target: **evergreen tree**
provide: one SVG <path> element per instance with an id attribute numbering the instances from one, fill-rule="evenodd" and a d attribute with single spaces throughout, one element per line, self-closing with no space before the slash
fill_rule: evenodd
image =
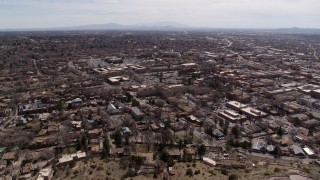
<path id="1" fill-rule="evenodd" d="M 181 150 L 183 146 L 183 142 L 180 138 L 179 143 L 179 150 Z"/>
<path id="2" fill-rule="evenodd" d="M 232 129 L 232 133 L 237 140 L 240 136 L 240 129 L 238 125 L 234 126 Z"/>
<path id="3" fill-rule="evenodd" d="M 277 131 L 277 136 L 278 134 L 281 138 L 283 134 L 283 132 L 282 127 L 280 126 Z"/>
<path id="4" fill-rule="evenodd" d="M 277 145 L 274 150 L 274 152 L 273 152 L 276 157 L 280 158 L 282 154 L 280 147 Z"/>
<path id="5" fill-rule="evenodd" d="M 199 146 L 198 149 L 198 153 L 201 157 L 202 156 L 206 153 L 206 149 L 205 144 L 204 146 L 203 144 Z"/>
<path id="6" fill-rule="evenodd" d="M 109 155 L 110 149 L 109 141 L 107 137 L 105 137 L 105 139 L 103 143 L 103 151 L 105 151 L 106 155 Z"/>
<path id="7" fill-rule="evenodd" d="M 117 131 L 114 136 L 115 145 L 118 147 L 121 147 L 122 145 L 122 134 L 118 131 Z"/>
<path id="8" fill-rule="evenodd" d="M 87 139 L 86 136 L 82 136 L 81 140 L 81 144 L 82 148 L 86 148 L 87 143 Z"/>
<path id="9" fill-rule="evenodd" d="M 81 150 L 83 146 L 82 147 L 82 143 L 80 137 L 77 141 L 76 149 L 77 151 Z"/>

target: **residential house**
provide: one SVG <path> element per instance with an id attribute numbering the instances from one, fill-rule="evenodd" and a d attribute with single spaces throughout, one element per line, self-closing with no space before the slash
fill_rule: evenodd
<path id="1" fill-rule="evenodd" d="M 14 161 L 16 161 L 18 157 L 18 154 L 15 152 L 6 152 L 8 153 L 4 153 L 2 157 L 3 160 Z"/>
<path id="2" fill-rule="evenodd" d="M 303 150 L 300 146 L 296 145 L 292 145 L 291 148 L 291 150 L 295 156 L 301 157 L 305 157 L 305 154 Z"/>
<path id="3" fill-rule="evenodd" d="M 53 172 L 54 172 L 52 168 L 50 167 L 42 169 L 41 169 L 38 176 L 36 180 L 51 180 L 53 176 Z"/>
<path id="4" fill-rule="evenodd" d="M 263 140 L 259 140 L 255 141 L 252 145 L 252 150 L 256 152 L 266 152 L 267 150 L 267 146 L 268 146 L 266 142 Z"/>
<path id="5" fill-rule="evenodd" d="M 219 140 L 223 140 L 225 136 L 219 129 L 213 129 L 212 133 L 215 138 Z"/>
<path id="6" fill-rule="evenodd" d="M 320 121 L 315 119 L 309 119 L 311 120 L 304 121 L 301 123 L 302 127 L 307 128 L 305 129 L 310 129 L 311 127 L 316 128 L 314 127 L 320 126 Z"/>
<path id="7" fill-rule="evenodd" d="M 178 160 L 180 160 L 181 156 L 181 154 L 182 154 L 180 150 L 175 148 L 176 149 L 169 149 L 168 152 L 169 156 L 173 159 Z"/>
<path id="8" fill-rule="evenodd" d="M 131 107 L 130 110 L 131 115 L 132 115 L 135 120 L 140 121 L 143 119 L 144 115 L 144 113 L 142 113 L 140 109 L 137 107 Z"/>
<path id="9" fill-rule="evenodd" d="M 89 137 L 91 138 L 95 138 L 99 137 L 103 135 L 103 129 L 91 129 L 93 130 L 89 130 L 88 133 Z"/>

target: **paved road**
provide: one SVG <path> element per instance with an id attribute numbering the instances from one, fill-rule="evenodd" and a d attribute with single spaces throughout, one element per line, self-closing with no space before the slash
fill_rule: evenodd
<path id="1" fill-rule="evenodd" d="M 318 52 L 314 51 L 314 56 L 318 61 L 319 59 L 317 55 L 317 53 Z"/>
<path id="2" fill-rule="evenodd" d="M 37 76 L 41 76 L 41 73 L 38 67 L 35 59 L 33 59 L 33 63 L 37 72 Z"/>

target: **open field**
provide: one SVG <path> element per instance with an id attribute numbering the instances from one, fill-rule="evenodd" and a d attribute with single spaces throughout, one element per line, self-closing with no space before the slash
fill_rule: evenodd
<path id="1" fill-rule="evenodd" d="M 316 179 L 320 179 L 319 166 L 315 164 L 306 165 L 302 164 L 298 165 L 294 164 L 282 165 L 274 164 L 259 166 L 249 169 L 223 169 L 209 166 L 201 162 L 193 162 L 183 163 L 177 162 L 174 167 L 175 175 L 169 177 L 170 179 L 175 180 L 185 179 L 183 180 L 206 179 L 210 180 L 212 179 L 227 180 L 231 174 L 237 175 L 239 179 L 243 180 L 252 179 L 269 179 L 273 177 L 287 177 L 292 174 L 299 174 Z M 88 180 L 111 179 L 121 179 L 127 171 L 127 169 L 122 169 L 119 164 L 119 160 L 102 160 L 99 158 L 94 158 L 92 159 L 84 160 L 58 168 L 55 173 L 53 179 L 84 179 Z M 145 176 L 141 175 L 127 179 L 141 180 L 148 179 L 160 179 L 164 176 L 161 174 L 155 177 L 151 174 Z M 190 176 L 186 175 L 187 169 L 191 169 L 194 175 Z"/>

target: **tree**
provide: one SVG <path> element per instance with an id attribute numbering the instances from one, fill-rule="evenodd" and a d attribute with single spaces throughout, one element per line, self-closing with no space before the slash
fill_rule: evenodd
<path id="1" fill-rule="evenodd" d="M 274 150 L 274 152 L 273 152 L 276 157 L 280 158 L 282 154 L 280 147 L 277 145 Z"/>
<path id="2" fill-rule="evenodd" d="M 208 126 L 210 127 L 206 128 L 205 133 L 211 136 L 213 136 L 213 133 L 212 135 L 213 130 L 212 126 Z"/>
<path id="3" fill-rule="evenodd" d="M 226 175 L 230 174 L 229 173 L 229 171 L 228 170 L 223 168 L 222 170 L 221 168 L 221 174 Z"/>
<path id="4" fill-rule="evenodd" d="M 301 122 L 298 117 L 295 117 L 293 120 L 293 125 L 296 127 L 300 127 L 302 125 Z"/>
<path id="5" fill-rule="evenodd" d="M 107 155 L 107 153 L 105 149 L 103 149 L 101 155 L 101 159 L 104 159 Z"/>
<path id="6" fill-rule="evenodd" d="M 59 101 L 57 107 L 57 108 L 60 112 L 63 108 L 64 106 L 64 103 L 61 101 Z"/>
<path id="7" fill-rule="evenodd" d="M 283 133 L 282 127 L 280 126 L 277 131 L 277 135 L 281 137 L 282 137 Z"/>
<path id="8" fill-rule="evenodd" d="M 169 153 L 167 151 L 163 151 L 161 152 L 159 157 L 161 158 L 159 159 L 165 162 L 169 162 L 168 161 L 170 157 Z"/>
<path id="9" fill-rule="evenodd" d="M 227 135 L 228 133 L 228 127 L 226 125 L 223 129 L 223 134 Z"/>
<path id="10" fill-rule="evenodd" d="M 129 137 L 127 136 L 125 136 L 125 145 L 128 146 L 129 144 Z"/>
<path id="11" fill-rule="evenodd" d="M 103 151 L 105 151 L 106 155 L 109 155 L 110 149 L 109 141 L 108 137 L 105 137 L 103 144 Z"/>
<path id="12" fill-rule="evenodd" d="M 82 149 L 82 145 L 80 137 L 77 141 L 76 150 L 78 151 Z"/>
<path id="13" fill-rule="evenodd" d="M 252 143 L 247 141 L 245 141 L 241 143 L 241 147 L 245 149 L 250 149 L 252 147 Z"/>
<path id="14" fill-rule="evenodd" d="M 179 141 L 179 150 L 181 150 L 183 146 L 183 142 L 181 138 Z"/>
<path id="15" fill-rule="evenodd" d="M 159 158 L 161 158 L 159 159 L 167 163 L 168 167 L 172 167 L 175 163 L 174 162 L 167 151 L 162 151 L 160 154 Z"/>
<path id="16" fill-rule="evenodd" d="M 234 174 L 231 174 L 228 179 L 229 180 L 238 180 L 238 176 Z"/>
<path id="17" fill-rule="evenodd" d="M 232 129 L 232 133 L 236 139 L 238 139 L 240 135 L 240 129 L 238 125 L 234 126 Z"/>
<path id="18" fill-rule="evenodd" d="M 186 175 L 190 177 L 193 176 L 193 172 L 191 168 L 188 168 L 186 171 Z"/>
<path id="19" fill-rule="evenodd" d="M 121 135 L 120 131 L 118 131 L 114 134 L 114 138 L 115 144 L 117 147 L 121 147 L 122 145 L 122 133 Z"/>
<path id="20" fill-rule="evenodd" d="M 137 167 L 139 167 L 143 165 L 145 159 L 143 157 L 139 156 L 132 156 L 132 159 L 131 159 Z"/>
<path id="21" fill-rule="evenodd" d="M 81 144 L 82 146 L 86 146 L 87 139 L 86 136 L 82 136 L 81 140 Z"/>
<path id="22" fill-rule="evenodd" d="M 172 133 L 167 129 L 168 130 L 164 130 L 161 132 L 162 138 L 162 143 L 166 145 L 169 143 L 167 142 L 171 142 L 170 141 L 173 137 L 172 138 Z"/>
<path id="23" fill-rule="evenodd" d="M 308 131 L 308 136 L 313 136 L 314 131 L 314 127 L 310 127 Z"/>
<path id="24" fill-rule="evenodd" d="M 164 76 L 163 72 L 160 72 L 159 79 L 159 81 L 161 84 Z"/>
<path id="25" fill-rule="evenodd" d="M 310 119 L 313 119 L 314 117 L 313 113 L 310 112 L 308 115 Z"/>
<path id="26" fill-rule="evenodd" d="M 199 146 L 198 149 L 198 153 L 201 157 L 202 156 L 206 153 L 206 149 L 205 144 L 204 146 L 203 144 Z"/>
<path id="27" fill-rule="evenodd" d="M 91 120 L 92 120 L 93 115 L 91 111 L 90 112 L 88 116 L 88 119 Z"/>

